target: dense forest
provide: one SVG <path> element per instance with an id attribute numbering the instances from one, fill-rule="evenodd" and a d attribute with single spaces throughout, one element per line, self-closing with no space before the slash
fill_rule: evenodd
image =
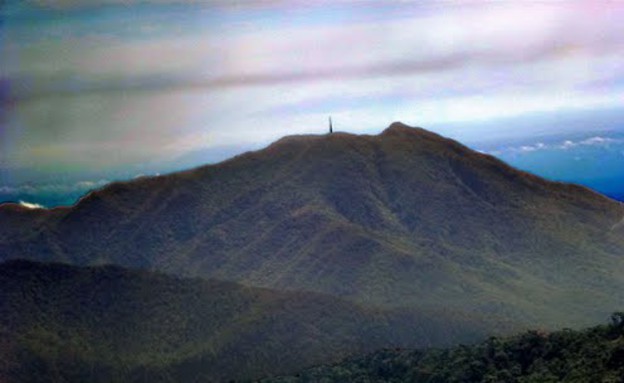
<path id="1" fill-rule="evenodd" d="M 609 383 L 624 382 L 624 312 L 613 313 L 610 323 L 580 331 L 567 329 L 551 333 L 531 331 L 509 338 L 492 337 L 482 343 L 471 346 L 463 345 L 448 349 L 436 349 L 424 351 L 412 350 L 382 350 L 363 357 L 350 358 L 339 364 L 319 366 L 292 376 L 266 379 L 262 383 L 329 382 L 407 382 L 430 383 L 477 382 L 531 383 L 562 382 L 594 382 Z"/>
<path id="2" fill-rule="evenodd" d="M 117 266 L 81 267 L 54 263 L 48 264 L 25 261 L 0 262 L 0 383 L 49 382 L 227 382 L 231 380 L 250 380 L 291 373 L 310 366 L 338 361 L 350 355 L 363 354 L 385 347 L 427 347 L 453 344 L 457 338 L 470 343 L 492 332 L 494 327 L 462 317 L 450 318 L 450 313 L 442 313 L 437 317 L 429 317 L 416 312 L 396 310 L 388 311 L 371 309 L 326 295 L 304 292 L 283 292 L 212 280 L 178 278 L 157 273 L 125 269 Z M 437 319 L 443 316 L 447 318 L 443 323 Z"/>

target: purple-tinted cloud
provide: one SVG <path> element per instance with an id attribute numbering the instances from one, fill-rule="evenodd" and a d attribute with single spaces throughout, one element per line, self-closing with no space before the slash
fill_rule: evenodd
<path id="1" fill-rule="evenodd" d="M 8 20 L 0 49 L 0 103 L 6 115 L 2 135 L 0 163 L 16 167 L 98 166 L 99 161 L 121 166 L 163 155 L 176 156 L 209 146 L 264 143 L 283 134 L 317 131 L 331 112 L 339 126 L 366 133 L 384 127 L 388 121 L 401 120 L 418 125 L 475 122 L 527 114 L 617 107 L 623 103 L 624 5 L 611 2 L 521 3 L 376 2 L 372 1 L 322 2 L 288 1 L 216 2 L 83 0 L 58 2 L 40 0 L 33 9 L 23 2 L 12 2 L 3 15 Z"/>

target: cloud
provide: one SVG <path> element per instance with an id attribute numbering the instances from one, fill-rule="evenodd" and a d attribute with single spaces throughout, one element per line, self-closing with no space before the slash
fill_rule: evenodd
<path id="1" fill-rule="evenodd" d="M 543 143 L 540 142 L 534 145 L 524 145 L 519 147 L 518 150 L 518 151 L 523 152 L 531 152 L 543 149 L 547 148 L 545 147 L 547 146 Z"/>
<path id="2" fill-rule="evenodd" d="M 87 9 L 105 6 L 119 6 L 123 7 L 142 6 L 148 5 L 152 6 L 163 5 L 184 5 L 189 6 L 202 4 L 193 0 L 34 0 L 27 2 L 31 10 L 40 10 L 61 11 Z M 254 8 L 282 7 L 290 5 L 293 3 L 285 0 L 248 0 L 242 1 L 220 0 L 212 0 L 206 3 L 211 7 L 229 9 Z"/>
<path id="3" fill-rule="evenodd" d="M 0 194 L 13 194 L 17 192 L 17 188 L 8 186 L 0 186 Z"/>
<path id="4" fill-rule="evenodd" d="M 600 145 L 609 143 L 617 141 L 616 139 L 605 137 L 597 136 L 586 139 L 580 142 L 581 145 Z"/>
<path id="5" fill-rule="evenodd" d="M 579 145 L 575 142 L 571 140 L 565 140 L 563 143 L 556 147 L 558 148 L 566 150 L 572 148 Z"/>
<path id="6" fill-rule="evenodd" d="M 500 155 L 506 153 L 519 154 L 530 153 L 538 151 L 553 150 L 567 150 L 579 147 L 606 147 L 612 144 L 623 143 L 624 139 L 599 136 L 593 136 L 588 138 L 576 140 L 566 139 L 558 143 L 546 144 L 541 142 L 531 145 L 523 145 L 515 147 L 509 147 L 489 152 L 495 155 Z"/>
<path id="7" fill-rule="evenodd" d="M 265 86 L 318 81 L 332 81 L 414 75 L 462 70 L 470 77 L 478 74 L 480 82 L 495 74 L 505 74 L 506 84 L 513 78 L 534 77 L 533 70 L 523 71 L 522 64 L 564 59 L 552 76 L 537 76 L 557 82 L 562 76 L 587 76 L 586 81 L 599 81 L 609 73 L 622 73 L 618 66 L 611 65 L 611 71 L 586 71 L 587 59 L 610 54 L 617 63 L 621 55 L 624 26 L 610 21 L 613 14 L 624 13 L 624 8 L 612 4 L 604 10 L 592 10 L 592 22 L 583 21 L 588 12 L 581 6 L 547 4 L 524 6 L 504 5 L 449 7 L 448 12 L 403 5 L 415 17 L 407 19 L 393 14 L 389 19 L 374 23 L 363 22 L 357 18 L 335 25 L 315 25 L 311 19 L 296 25 L 287 24 L 272 28 L 253 28 L 254 23 L 264 23 L 262 18 L 247 20 L 248 27 L 231 30 L 232 26 L 208 25 L 175 33 L 176 38 L 158 37 L 137 40 L 115 38 L 102 45 L 92 36 L 66 41 L 21 45 L 9 44 L 6 57 L 20 57 L 13 63 L 8 59 L 5 72 L 14 85 L 12 97 L 18 100 L 43 97 L 76 96 L 86 93 L 132 91 L 166 91 L 184 89 L 212 92 L 229 87 Z M 328 11 L 313 14 L 318 18 L 326 17 Z M 249 16 L 242 7 L 239 11 L 241 17 Z M 192 15 L 194 7 L 188 5 L 187 13 Z M 579 62 L 572 67 L 564 62 Z M 287 7 L 278 2 L 273 6 Z M 350 9 L 356 15 L 363 13 Z"/>
<path id="8" fill-rule="evenodd" d="M 142 1 L 59 1 L 38 1 L 34 11 L 17 12 L 7 19 L 5 44 L 0 45 L 0 110 L 5 110 L 5 126 L 0 127 L 0 162 L 5 166 L 68 172 L 89 169 L 119 169 L 208 147 L 264 144 L 282 135 L 324 131 L 327 114 L 332 114 L 339 129 L 369 133 L 387 126 L 389 121 L 400 120 L 416 125 L 481 121 L 536 112 L 597 109 L 621 105 L 624 86 L 616 86 L 624 76 L 621 60 L 624 44 L 624 7 L 610 2 L 595 8 L 583 3 L 448 3 L 351 1 L 336 4 L 293 1 L 210 2 Z M 106 12 L 97 12 L 89 6 L 107 6 Z M 524 152 L 544 149 L 527 145 Z"/>
<path id="9" fill-rule="evenodd" d="M 46 208 L 42 205 L 34 203 L 30 203 L 23 201 L 20 200 L 19 203 L 20 206 L 30 209 L 44 209 Z"/>
<path id="10" fill-rule="evenodd" d="M 357 65 L 333 68 L 321 68 L 314 70 L 273 72 L 241 74 L 210 78 L 175 76 L 136 76 L 129 80 L 124 78 L 116 79 L 74 79 L 70 81 L 63 79 L 56 81 L 32 78 L 28 79 L 13 79 L 14 85 L 11 94 L 5 97 L 13 102 L 22 101 L 27 101 L 50 97 L 77 97 L 89 93 L 151 92 L 155 91 L 196 90 L 204 90 L 210 92 L 217 92 L 224 88 L 267 86 L 307 82 L 359 79 L 381 77 L 404 76 L 442 71 L 462 65 L 469 65 L 469 57 L 453 56 L 437 57 L 424 60 L 407 61 L 366 65 Z M 33 88 L 32 84 L 44 84 Z"/>
<path id="11" fill-rule="evenodd" d="M 70 183 L 56 183 L 34 184 L 24 184 L 13 186 L 0 186 L 0 195 L 29 195 L 52 194 L 59 194 L 80 193 L 101 187 L 109 183 L 109 181 L 102 179 L 103 180 L 91 181 L 82 181 Z"/>
<path id="12" fill-rule="evenodd" d="M 566 150 L 572 148 L 580 146 L 605 146 L 614 143 L 620 142 L 623 140 L 619 139 L 610 138 L 608 137 L 595 136 L 582 140 L 578 141 L 566 140 L 564 142 L 557 146 L 557 148 Z"/>

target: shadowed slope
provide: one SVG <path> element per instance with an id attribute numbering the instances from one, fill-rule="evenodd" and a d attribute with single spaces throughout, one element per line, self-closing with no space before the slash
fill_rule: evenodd
<path id="1" fill-rule="evenodd" d="M 508 338 L 492 337 L 478 345 L 454 347 L 450 349 L 416 350 L 383 350 L 361 357 L 350 358 L 338 364 L 321 366 L 299 372 L 296 376 L 263 379 L 262 383 L 335 382 L 394 382 L 426 383 L 501 382 L 511 383 L 534 382 L 621 382 L 624 375 L 624 323 L 621 313 L 613 316 L 613 322 L 607 326 L 599 326 L 579 331 L 566 330 L 550 333 L 534 331 Z"/>
<path id="2" fill-rule="evenodd" d="M 132 271 L 113 266 L 86 268 L 57 264 L 41 264 L 24 261 L 10 261 L 0 265 L 0 382 L 153 382 L 228 381 L 232 379 L 249 379 L 294 371 L 315 363 L 331 362 L 352 353 L 371 351 L 376 348 L 416 345 L 448 344 L 457 339 L 471 341 L 492 331 L 492 324 L 477 318 L 451 317 L 445 312 L 446 322 L 440 322 L 434 315 L 396 310 L 378 310 L 367 308 L 329 296 L 303 292 L 280 292 L 266 289 L 245 287 L 234 283 L 193 279 L 181 279 L 143 271 Z"/>
<path id="3" fill-rule="evenodd" d="M 222 163 L 171 175 L 112 184 L 85 197 L 75 207 L 36 212 L 36 219 L 28 219 L 6 207 L 0 209 L 0 220 L 10 223 L 0 228 L 0 253 L 2 257 L 68 261 L 79 264 L 111 263 L 236 281 L 252 285 L 289 290 L 311 290 L 348 298 L 361 303 L 394 307 L 438 308 L 442 305 L 455 309 L 508 316 L 516 320 L 547 325 L 579 325 L 603 318 L 622 298 L 621 287 L 624 283 L 624 240 L 617 226 L 624 216 L 623 205 L 579 186 L 550 182 L 514 169 L 490 156 L 484 155 L 428 131 L 395 123 L 378 136 L 358 136 L 342 133 L 320 136 L 297 136 L 285 138 L 260 151 L 245 154 Z"/>

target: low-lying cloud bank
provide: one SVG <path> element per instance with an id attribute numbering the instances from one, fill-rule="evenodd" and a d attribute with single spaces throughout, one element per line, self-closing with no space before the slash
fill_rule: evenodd
<path id="1" fill-rule="evenodd" d="M 94 181 L 80 181 L 72 183 L 33 184 L 25 184 L 13 186 L 3 185 L 5 186 L 0 186 L 0 196 L 10 194 L 57 194 L 77 192 L 86 191 L 101 187 L 110 182 L 104 179 Z"/>
<path id="2" fill-rule="evenodd" d="M 620 138 L 616 138 L 599 136 L 594 136 L 589 138 L 578 140 L 567 139 L 556 143 L 550 143 L 538 142 L 534 144 L 503 148 L 492 151 L 485 151 L 494 155 L 531 153 L 533 152 L 545 150 L 568 150 L 573 148 L 594 146 L 595 147 L 606 147 L 613 144 L 624 144 L 624 139 Z M 622 154 L 624 157 L 624 152 Z"/>
<path id="3" fill-rule="evenodd" d="M 84 181 L 61 183 L 31 184 L 9 185 L 0 185 L 0 203 L 7 202 L 15 202 L 26 208 L 33 209 L 42 209 L 60 206 L 72 205 L 81 197 L 91 191 L 99 188 L 110 182 L 107 180 L 102 179 L 95 181 Z"/>

